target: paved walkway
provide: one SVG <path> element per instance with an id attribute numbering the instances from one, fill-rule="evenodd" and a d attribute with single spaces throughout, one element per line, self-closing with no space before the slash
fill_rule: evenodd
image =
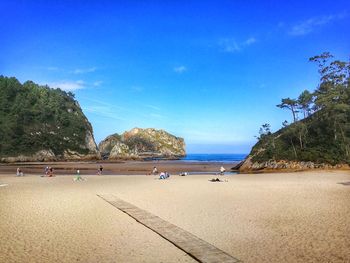
<path id="1" fill-rule="evenodd" d="M 96 195 L 130 216 L 143 225 L 155 232 L 198 261 L 205 263 L 235 263 L 240 261 L 214 246 L 190 233 L 158 217 L 129 203 L 122 200 L 111 194 L 106 194 L 102 195 Z"/>

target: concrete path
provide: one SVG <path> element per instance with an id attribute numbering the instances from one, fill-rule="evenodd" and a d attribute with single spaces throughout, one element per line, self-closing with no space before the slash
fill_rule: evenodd
<path id="1" fill-rule="evenodd" d="M 235 263 L 240 261 L 214 246 L 190 233 L 158 217 L 129 203 L 122 200 L 111 194 L 102 194 L 98 196 L 123 212 L 127 214 L 143 225 L 155 232 L 198 261 L 205 263 Z"/>

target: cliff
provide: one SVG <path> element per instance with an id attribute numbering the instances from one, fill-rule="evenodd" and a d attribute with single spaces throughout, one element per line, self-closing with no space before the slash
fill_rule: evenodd
<path id="1" fill-rule="evenodd" d="M 325 169 L 348 169 L 350 162 L 349 144 L 350 140 L 350 109 L 341 111 L 340 114 L 325 108 L 304 119 L 291 124 L 281 129 L 276 132 L 263 135 L 252 149 L 246 160 L 237 167 L 240 172 L 268 171 L 275 170 L 288 170 Z"/>
<path id="2" fill-rule="evenodd" d="M 318 64 L 318 69 L 320 76 L 320 82 L 315 91 L 311 92 L 304 90 L 297 99 L 283 98 L 277 107 L 291 111 L 293 119 L 293 123 L 289 124 L 285 121 L 283 124 L 283 128 L 274 133 L 271 133 L 269 124 L 265 124 L 261 127 L 259 139 L 246 160 L 239 167 L 240 171 L 272 170 L 279 169 L 296 170 L 325 168 L 329 169 L 338 168 L 349 168 L 350 158 L 350 63 L 333 59 L 333 56 L 326 52 L 320 55 L 310 58 L 309 60 Z"/>
<path id="3" fill-rule="evenodd" d="M 80 160 L 95 159 L 100 157 L 93 135 L 92 127 L 79 106 L 72 93 L 63 91 L 59 89 L 52 89 L 47 86 L 40 86 L 30 81 L 21 84 L 16 78 L 11 78 L 0 76 L 0 161 L 4 162 L 27 161 L 75 160 Z"/>
<path id="4" fill-rule="evenodd" d="M 186 155 L 184 139 L 172 135 L 163 130 L 158 130 L 150 128 L 146 129 L 135 128 L 120 135 L 114 134 L 109 136 L 99 144 L 99 149 L 103 158 L 114 159 L 134 159 L 155 158 L 176 159 Z"/>

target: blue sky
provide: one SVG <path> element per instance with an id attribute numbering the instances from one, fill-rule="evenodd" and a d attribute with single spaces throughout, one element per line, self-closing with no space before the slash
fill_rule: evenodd
<path id="1" fill-rule="evenodd" d="M 96 142 L 113 133 L 121 133 L 134 127 L 152 127 L 166 130 L 185 139 L 188 153 L 248 153 L 256 141 L 254 137 L 263 123 L 270 123 L 273 131 L 279 129 L 284 120 L 292 120 L 289 112 L 276 108 L 283 97 L 296 97 L 305 89 L 314 90 L 318 82 L 317 66 L 307 61 L 309 57 L 328 51 L 339 59 L 348 60 L 350 55 L 350 3 L 346 1 L 260 1 L 0 1 L 0 53 L 0 74 L 17 77 L 21 81 L 32 80 L 38 83 L 73 91 L 83 110 L 93 126 Z"/>

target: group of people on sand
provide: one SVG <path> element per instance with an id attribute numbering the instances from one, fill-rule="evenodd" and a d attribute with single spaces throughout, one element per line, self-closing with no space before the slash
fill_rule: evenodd
<path id="1" fill-rule="evenodd" d="M 44 169 L 44 174 L 40 176 L 43 177 L 51 177 L 55 176 L 54 173 L 54 171 L 52 167 L 46 166 Z M 16 176 L 24 176 L 24 173 L 21 168 L 18 167 L 16 171 Z"/>
<path id="2" fill-rule="evenodd" d="M 147 174 L 150 175 L 157 175 L 159 174 L 159 179 L 166 179 L 170 177 L 170 174 L 166 171 L 159 173 L 157 168 L 158 167 L 154 166 L 151 172 L 152 173 Z"/>
<path id="3" fill-rule="evenodd" d="M 170 175 L 166 170 L 165 172 L 161 172 L 159 175 L 159 179 L 166 179 L 170 177 Z M 151 172 L 148 174 L 146 175 L 158 175 L 158 170 L 156 166 L 154 166 Z M 222 165 L 220 168 L 220 172 L 216 174 L 224 175 L 226 171 L 226 170 Z M 178 175 L 182 176 L 186 176 L 190 173 L 186 172 L 182 172 Z M 216 178 L 215 181 L 220 181 L 220 179 L 218 178 Z"/>
<path id="4" fill-rule="evenodd" d="M 154 166 L 152 170 L 148 175 L 158 175 L 159 173 L 159 179 L 167 179 L 171 176 L 170 175 L 167 171 L 161 172 L 160 175 L 156 166 Z M 45 174 L 40 177 L 51 177 L 55 176 L 54 173 L 54 171 L 52 167 L 46 166 L 44 170 Z M 76 175 L 74 179 L 74 181 L 84 181 L 80 174 L 80 170 L 77 170 Z M 17 168 L 16 175 L 19 176 L 24 176 L 24 174 L 21 168 Z M 97 172 L 97 175 L 101 176 L 103 171 L 103 167 L 104 166 L 100 165 Z M 220 175 L 224 175 L 225 171 L 226 171 L 224 167 L 222 165 L 220 168 Z M 180 176 L 185 176 L 189 174 L 186 172 L 183 173 L 180 173 Z M 214 180 L 216 181 L 220 181 L 219 177 Z"/>
<path id="5" fill-rule="evenodd" d="M 54 171 L 53 167 L 49 166 L 46 166 L 44 169 L 44 174 L 40 176 L 43 177 L 54 177 Z M 83 179 L 80 174 L 80 170 L 78 169 L 76 173 L 76 175 L 74 179 L 75 181 L 79 181 L 83 180 Z M 24 176 L 24 174 L 21 168 L 18 167 L 16 171 L 16 176 Z M 100 165 L 97 172 L 97 175 L 102 175 L 103 170 L 103 166 L 101 165 Z"/>
<path id="6" fill-rule="evenodd" d="M 54 169 L 52 167 L 46 166 L 44 170 L 44 175 L 41 177 L 52 177 L 56 176 L 54 174 Z"/>
<path id="7" fill-rule="evenodd" d="M 215 178 L 213 178 L 208 181 L 212 182 L 224 182 L 217 177 Z M 223 175 L 224 175 L 226 171 L 226 170 L 222 165 L 220 168 L 220 173 L 218 174 Z M 227 182 L 227 180 L 224 181 Z"/>

